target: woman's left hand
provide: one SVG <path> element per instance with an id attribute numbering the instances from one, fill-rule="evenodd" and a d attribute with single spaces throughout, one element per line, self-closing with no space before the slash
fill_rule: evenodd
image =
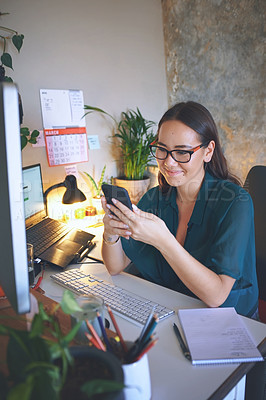
<path id="1" fill-rule="evenodd" d="M 149 244 L 153 245 L 155 248 L 160 243 L 163 237 L 165 237 L 165 233 L 169 231 L 165 224 L 163 220 L 162 220 L 154 214 L 145 212 L 139 209 L 137 206 L 133 205 L 133 212 L 127 207 L 117 200 L 113 199 L 112 200 L 116 207 L 109 205 L 106 206 L 125 224 L 128 225 L 131 236 L 134 239 Z"/>

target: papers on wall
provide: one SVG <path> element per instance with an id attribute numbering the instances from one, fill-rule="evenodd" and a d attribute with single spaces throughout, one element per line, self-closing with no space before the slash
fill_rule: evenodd
<path id="1" fill-rule="evenodd" d="M 243 321 L 233 308 L 205 308 L 203 309 L 197 309 L 179 310 L 178 314 L 185 336 L 191 356 L 193 365 L 228 363 L 238 363 L 245 362 L 264 361 Z"/>
<path id="2" fill-rule="evenodd" d="M 98 135 L 89 135 L 87 136 L 89 148 L 92 150 L 99 149 L 100 149 L 100 146 L 99 139 Z"/>
<path id="3" fill-rule="evenodd" d="M 88 161 L 88 147 L 84 114 L 84 107 L 83 92 L 80 90 L 64 90 L 40 89 L 41 106 L 47 155 L 49 166 L 53 166 L 77 163 Z"/>

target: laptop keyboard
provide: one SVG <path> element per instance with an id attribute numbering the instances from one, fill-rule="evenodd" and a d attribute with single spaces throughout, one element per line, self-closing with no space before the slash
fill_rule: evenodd
<path id="1" fill-rule="evenodd" d="M 27 242 L 33 244 L 34 248 L 34 256 L 39 257 L 42 253 L 59 240 L 67 234 L 72 228 L 63 223 L 59 222 L 59 221 L 48 218 L 31 227 L 26 231 Z"/>
<path id="2" fill-rule="evenodd" d="M 96 295 L 104 299 L 105 304 L 110 306 L 113 312 L 130 321 L 137 324 L 144 324 L 152 311 L 157 314 L 160 321 L 174 314 L 174 311 L 164 306 L 137 295 L 120 287 L 100 279 L 93 275 L 88 273 L 85 273 L 78 268 L 77 268 L 50 275 L 55 282 L 80 295 Z"/>

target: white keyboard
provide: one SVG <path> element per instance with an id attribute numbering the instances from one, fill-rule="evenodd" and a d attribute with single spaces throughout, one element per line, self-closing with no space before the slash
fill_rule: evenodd
<path id="1" fill-rule="evenodd" d="M 113 312 L 130 321 L 137 324 L 144 324 L 152 311 L 157 314 L 159 321 L 175 313 L 174 311 L 164 306 L 149 300 L 108 282 L 100 279 L 93 275 L 85 273 L 78 268 L 61 272 L 51 275 L 51 277 L 55 282 L 76 293 L 82 295 L 96 295 L 104 299 L 105 304 L 110 306 Z"/>

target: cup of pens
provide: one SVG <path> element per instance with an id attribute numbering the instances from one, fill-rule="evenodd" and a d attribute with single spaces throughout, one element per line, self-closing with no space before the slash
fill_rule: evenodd
<path id="1" fill-rule="evenodd" d="M 99 337 L 102 337 L 102 330 L 100 325 L 100 321 L 104 321 L 104 302 L 102 298 L 94 295 L 89 295 L 85 296 L 79 296 L 76 300 L 82 311 L 77 311 L 71 315 L 71 322 L 72 326 L 75 326 L 77 322 L 83 321 L 82 322 L 81 326 L 74 339 L 81 345 L 88 344 L 88 340 L 87 336 L 90 332 L 88 328 L 88 321 Z"/>
<path id="2" fill-rule="evenodd" d="M 110 335 L 111 331 L 107 332 L 102 322 L 102 318 L 97 309 L 96 314 L 99 323 L 98 328 L 100 328 L 100 335 L 89 320 L 85 322 L 90 333 L 86 332 L 84 336 L 90 341 L 91 345 L 101 350 L 110 352 L 116 356 L 120 361 L 124 372 L 124 400 L 150 400 L 151 396 L 151 389 L 149 365 L 147 354 L 150 349 L 155 345 L 158 340 L 154 334 L 154 330 L 158 322 L 158 317 L 152 310 L 144 325 L 138 338 L 133 342 L 125 341 L 110 307 L 107 304 L 107 309 L 113 325 L 114 331 L 112 335 Z"/>
<path id="3" fill-rule="evenodd" d="M 123 337 L 111 310 L 109 306 L 107 306 L 108 311 L 117 335 L 116 338 L 111 338 L 109 339 L 111 350 L 118 358 L 121 362 L 124 374 L 124 385 L 125 383 L 124 394 L 125 400 L 151 400 L 151 386 L 149 364 L 147 355 L 150 349 L 155 345 L 158 340 L 153 333 L 158 321 L 157 315 L 152 311 L 141 331 L 140 335 L 134 342 L 124 341 Z"/>

